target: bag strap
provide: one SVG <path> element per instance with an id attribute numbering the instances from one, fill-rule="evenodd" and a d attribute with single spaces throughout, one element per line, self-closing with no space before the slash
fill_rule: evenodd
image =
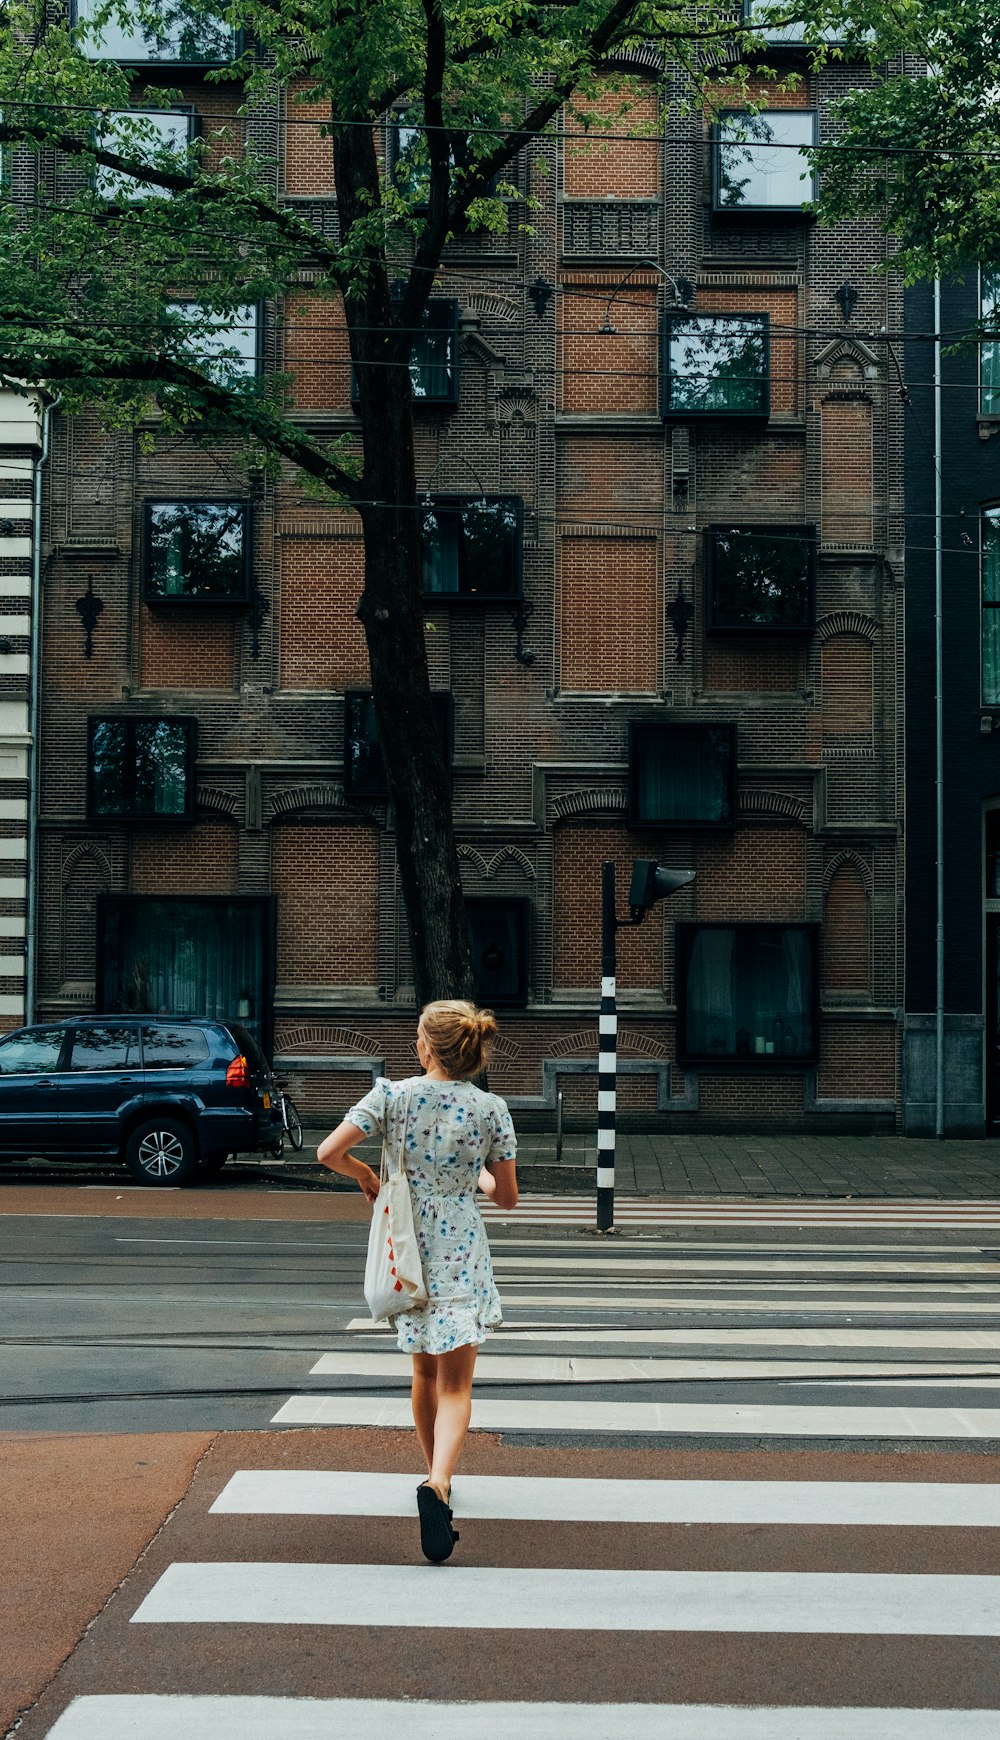
<path id="1" fill-rule="evenodd" d="M 409 1116 L 412 1087 L 412 1083 L 407 1086 L 403 1108 L 403 1119 L 397 1147 L 397 1169 L 402 1172 L 405 1166 L 405 1143 Z M 380 1187 L 386 1181 L 389 1171 L 389 1107 L 387 1107 L 386 1121 L 381 1154 L 379 1179 Z"/>

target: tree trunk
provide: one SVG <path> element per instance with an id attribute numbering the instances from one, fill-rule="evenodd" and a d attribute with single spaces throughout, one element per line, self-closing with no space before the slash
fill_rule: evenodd
<path id="1" fill-rule="evenodd" d="M 473 996 L 474 983 L 452 819 L 450 779 L 432 709 L 421 599 L 421 539 L 415 475 L 412 399 L 409 376 L 410 335 L 395 329 L 386 260 L 380 243 L 371 243 L 357 289 L 345 302 L 362 432 L 364 469 L 359 511 L 364 529 L 365 587 L 358 609 L 368 643 L 373 701 L 395 823 L 401 889 L 409 927 L 417 1004 L 443 997 Z M 336 125 L 342 117 L 331 116 L 337 198 L 343 234 L 379 207 L 379 169 L 371 125 Z"/>

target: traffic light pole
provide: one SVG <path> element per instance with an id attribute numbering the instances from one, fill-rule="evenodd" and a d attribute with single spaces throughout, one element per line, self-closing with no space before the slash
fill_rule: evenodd
<path id="1" fill-rule="evenodd" d="M 672 871 L 650 860 L 634 861 L 627 919 L 616 915 L 615 863 L 606 861 L 602 867 L 602 949 L 599 1030 L 597 1141 L 597 1232 L 613 1232 L 614 1220 L 617 1084 L 617 1006 L 616 995 L 617 957 L 616 939 L 618 928 L 639 925 L 653 904 L 695 881 L 694 871 Z"/>
<path id="2" fill-rule="evenodd" d="M 602 866 L 602 967 L 599 1037 L 597 1137 L 597 1231 L 608 1232 L 613 1228 L 614 1214 L 616 1128 L 617 1032 L 616 982 L 617 964 L 616 937 L 618 922 L 615 911 L 615 864 L 607 861 Z"/>

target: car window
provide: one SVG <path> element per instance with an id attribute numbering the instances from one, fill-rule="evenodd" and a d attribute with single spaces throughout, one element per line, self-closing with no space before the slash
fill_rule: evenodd
<path id="1" fill-rule="evenodd" d="M 143 1065 L 147 1069 L 184 1069 L 203 1063 L 209 1056 L 209 1047 L 204 1032 L 194 1027 L 158 1025 L 143 1027 L 142 1032 Z"/>
<path id="2" fill-rule="evenodd" d="M 64 1037 L 64 1029 L 59 1027 L 34 1029 L 0 1042 L 0 1075 L 12 1075 L 42 1072 L 54 1072 L 57 1068 Z"/>
<path id="3" fill-rule="evenodd" d="M 131 1027 L 110 1025 L 106 1027 L 89 1027 L 76 1030 L 70 1064 L 71 1071 L 104 1071 L 139 1067 L 138 1031 Z"/>

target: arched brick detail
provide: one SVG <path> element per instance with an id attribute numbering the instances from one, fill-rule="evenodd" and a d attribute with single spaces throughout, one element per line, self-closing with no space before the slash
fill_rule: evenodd
<path id="1" fill-rule="evenodd" d="M 818 621 L 816 627 L 816 639 L 822 643 L 839 636 L 856 636 L 873 643 L 881 632 L 881 624 L 874 619 L 860 612 L 847 610 L 828 614 Z"/>
<path id="2" fill-rule="evenodd" d="M 385 1045 L 370 1036 L 354 1030 L 325 1024 L 306 1023 L 299 1026 L 283 1029 L 277 1036 L 276 1057 L 288 1053 L 326 1055 L 339 1053 L 354 1056 L 382 1056 Z"/>
<path id="3" fill-rule="evenodd" d="M 197 792 L 197 809 L 217 813 L 230 818 L 236 815 L 238 804 L 236 796 L 219 788 L 199 786 Z"/>
<path id="4" fill-rule="evenodd" d="M 870 897 L 872 890 L 872 868 L 870 862 L 859 853 L 848 848 L 837 853 L 829 859 L 824 868 L 824 890 L 828 887 L 836 873 L 845 865 L 850 865 L 858 871 Z"/>
<path id="5" fill-rule="evenodd" d="M 63 862 L 62 873 L 63 888 L 67 887 L 74 872 L 83 859 L 92 858 L 101 876 L 110 884 L 112 877 L 112 866 L 106 854 L 95 843 L 85 842 L 77 845 L 67 854 Z"/>
<path id="6" fill-rule="evenodd" d="M 476 313 L 488 319 L 501 321 L 507 324 L 513 324 L 517 318 L 519 310 L 513 299 L 494 293 L 483 291 L 472 291 L 462 297 L 462 309 Z"/>
<path id="7" fill-rule="evenodd" d="M 476 848 L 465 843 L 458 847 L 459 859 L 470 866 L 483 880 L 489 880 L 496 876 L 506 863 L 511 863 L 528 879 L 535 880 L 536 874 L 534 865 L 525 853 L 513 845 L 504 846 L 488 857 Z"/>
<path id="8" fill-rule="evenodd" d="M 871 904 L 864 877 L 857 863 L 845 859 L 835 871 L 827 886 L 824 913 L 823 977 L 825 990 L 831 993 L 870 994 L 872 978 Z"/>
<path id="9" fill-rule="evenodd" d="M 748 789 L 742 790 L 740 798 L 740 817 L 791 821 L 802 826 L 808 826 L 809 817 L 806 805 L 799 799 L 789 794 L 771 790 Z"/>
<path id="10" fill-rule="evenodd" d="M 547 1053 L 551 1059 L 562 1059 L 580 1056 L 592 1057 L 598 1054 L 598 1030 L 592 1027 L 554 1042 Z M 662 1060 L 666 1054 L 662 1044 L 652 1037 L 619 1028 L 617 1047 L 618 1054 Z"/>
<path id="11" fill-rule="evenodd" d="M 551 820 L 555 822 L 582 815 L 602 815 L 623 813 L 627 808 L 627 795 L 624 787 L 616 788 L 596 788 L 565 794 L 555 799 L 551 806 Z"/>
<path id="12" fill-rule="evenodd" d="M 336 820 L 355 821 L 359 819 L 370 819 L 370 809 L 364 805 L 347 804 L 342 786 L 336 785 L 321 785 L 317 784 L 278 791 L 270 795 L 267 808 L 266 821 L 272 822 L 306 816 L 315 816 Z"/>

